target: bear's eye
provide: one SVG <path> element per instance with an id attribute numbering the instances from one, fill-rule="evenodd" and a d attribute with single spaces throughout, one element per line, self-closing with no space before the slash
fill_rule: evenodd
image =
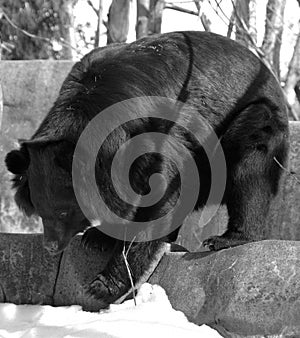
<path id="1" fill-rule="evenodd" d="M 58 219 L 65 219 L 67 217 L 68 213 L 64 211 L 65 212 L 61 212 L 58 217 L 60 218 Z"/>

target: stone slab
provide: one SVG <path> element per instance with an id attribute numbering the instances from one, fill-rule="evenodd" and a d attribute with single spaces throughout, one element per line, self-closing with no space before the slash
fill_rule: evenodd
<path id="1" fill-rule="evenodd" d="M 208 324 L 224 334 L 226 332 L 244 337 L 255 335 L 280 335 L 296 337 L 300 337 L 300 243 L 295 241 L 262 241 L 212 253 L 173 253 L 166 255 L 150 279 L 150 283 L 159 284 L 165 289 L 172 305 L 176 309 L 184 312 L 189 320 L 199 325 Z"/>
<path id="2" fill-rule="evenodd" d="M 42 234 L 12 234 L 0 233 L 0 288 L 2 292 L 0 294 L 0 302 L 11 302 L 17 304 L 46 304 L 53 305 L 53 296 L 56 279 L 58 274 L 59 256 L 52 257 L 44 250 L 43 245 Z"/>
<path id="3" fill-rule="evenodd" d="M 279 241 L 273 240 L 253 243 L 213 253 L 208 252 L 186 253 L 178 252 L 165 255 L 150 278 L 148 282 L 161 285 L 166 291 L 172 305 L 176 309 L 184 312 L 189 320 L 199 325 L 207 324 L 215 328 L 225 337 L 247 337 L 257 335 L 278 335 L 283 333 L 287 336 L 296 337 L 300 336 L 300 241 Z M 18 304 L 82 305 L 85 310 L 96 311 L 103 307 L 102 301 L 96 301 L 85 293 L 85 287 L 105 266 L 111 255 L 85 251 L 80 245 L 80 236 L 76 237 L 66 251 L 61 255 L 52 257 L 42 248 L 42 235 L 14 234 L 2 234 L 0 236 L 0 302 L 12 302 Z"/>

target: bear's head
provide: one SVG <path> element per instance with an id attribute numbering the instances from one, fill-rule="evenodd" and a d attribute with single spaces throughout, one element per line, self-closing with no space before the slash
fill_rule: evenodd
<path id="1" fill-rule="evenodd" d="M 52 254 L 56 254 L 65 249 L 74 235 L 84 230 L 91 225 L 82 212 L 76 200 L 72 183 L 72 160 L 74 149 L 74 145 L 68 141 L 45 142 L 34 140 L 26 141 L 21 143 L 20 149 L 11 151 L 7 155 L 5 160 L 8 170 L 15 175 L 13 179 L 13 186 L 16 190 L 15 196 L 15 200 L 20 209 L 28 216 L 35 214 L 42 218 L 44 233 L 44 247 Z"/>

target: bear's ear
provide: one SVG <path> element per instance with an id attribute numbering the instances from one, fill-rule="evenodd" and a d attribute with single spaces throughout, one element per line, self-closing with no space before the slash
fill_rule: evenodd
<path id="1" fill-rule="evenodd" d="M 6 155 L 5 162 L 7 169 L 12 173 L 17 175 L 21 175 L 25 173 L 28 168 L 30 160 L 29 159 L 29 155 L 27 149 L 23 146 L 18 150 L 14 150 L 10 152 Z"/>

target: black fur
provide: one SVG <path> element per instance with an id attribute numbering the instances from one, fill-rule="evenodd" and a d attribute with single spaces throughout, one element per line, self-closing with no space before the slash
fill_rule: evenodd
<path id="1" fill-rule="evenodd" d="M 16 202 L 28 214 L 34 212 L 43 218 L 46 247 L 54 253 L 63 250 L 73 236 L 88 227 L 89 223 L 78 207 L 72 188 L 71 173 L 71 164 L 74 148 L 79 137 L 89 121 L 101 110 L 125 99 L 142 96 L 163 96 L 190 104 L 212 126 L 220 139 L 225 154 L 228 174 L 225 192 L 222 203 L 227 205 L 229 216 L 228 229 L 222 236 L 211 238 L 204 242 L 212 251 L 269 237 L 266 220 L 271 200 L 276 195 L 282 170 L 274 161 L 274 157 L 284 165 L 287 159 L 288 145 L 288 125 L 285 102 L 279 85 L 265 65 L 247 49 L 232 41 L 214 34 L 201 32 L 176 32 L 146 38 L 127 45 L 123 44 L 94 50 L 76 63 L 64 82 L 56 102 L 32 138 L 23 144 L 20 151 L 14 151 L 7 155 L 6 163 L 9 170 L 15 174 Z M 196 209 L 200 208 L 206 203 L 209 192 L 211 177 L 208 160 L 203 149 L 188 132 L 196 115 L 178 115 L 177 120 L 184 124 L 184 128 L 172 123 L 155 119 L 139 119 L 118 128 L 109 137 L 99 152 L 96 165 L 96 177 L 99 190 L 109 207 L 125 219 L 140 221 L 158 218 L 167 213 L 175 204 L 179 194 L 180 178 L 173 163 L 155 153 L 144 156 L 135 161 L 130 172 L 130 179 L 133 189 L 141 195 L 149 193 L 148 178 L 155 172 L 163 172 L 168 182 L 167 192 L 155 206 L 144 208 L 132 207 L 118 198 L 110 181 L 111 161 L 119 146 L 134 136 L 144 132 L 155 131 L 173 135 L 190 150 L 196 161 L 201 179 L 201 189 Z M 89 291 L 97 297 L 104 299 L 109 303 L 127 290 L 130 284 L 121 253 L 123 244 L 91 229 L 84 234 L 83 242 L 95 246 L 98 241 L 104 241 L 106 245 L 98 244 L 101 249 L 113 248 L 115 254 L 105 270 L 89 285 Z M 137 281 L 160 246 L 161 239 L 150 242 L 133 244 L 128 257 L 134 280 Z M 111 221 L 103 211 L 102 224 L 112 226 Z M 167 240 L 175 240 L 179 229 L 176 229 Z M 169 143 L 166 150 L 176 152 Z M 25 148 L 29 157 L 21 155 Z M 147 105 L 142 109 L 149 109 Z"/>

